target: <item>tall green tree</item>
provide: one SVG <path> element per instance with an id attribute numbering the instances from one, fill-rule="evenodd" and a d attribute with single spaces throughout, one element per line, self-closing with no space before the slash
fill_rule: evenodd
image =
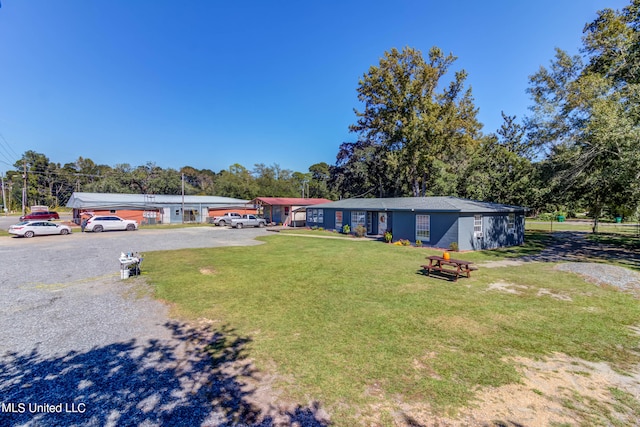
<path id="1" fill-rule="evenodd" d="M 232 165 L 226 170 L 222 170 L 219 175 L 217 180 L 218 190 L 218 195 L 242 199 L 252 199 L 258 196 L 258 193 L 254 178 L 249 170 L 243 166 L 237 163 Z"/>
<path id="2" fill-rule="evenodd" d="M 594 218 L 594 231 L 598 231 L 598 219 L 607 207 L 623 205 L 633 212 L 640 202 L 640 87 L 637 73 L 640 68 L 638 49 L 638 32 L 640 28 L 639 1 L 633 0 L 630 5 L 621 11 L 606 9 L 599 12 L 596 20 L 585 27 L 583 57 L 570 55 L 559 49 L 549 68 L 542 67 L 531 77 L 529 90 L 534 102 L 533 110 L 535 114 L 530 120 L 530 138 L 540 146 L 546 147 L 556 171 L 554 178 L 557 187 L 576 194 L 581 194 Z"/>
<path id="3" fill-rule="evenodd" d="M 180 169 L 180 173 L 184 174 L 185 182 L 194 190 L 195 194 L 202 195 L 216 195 L 216 183 L 217 177 L 216 173 L 209 169 L 196 169 L 189 166 L 185 166 Z"/>
<path id="4" fill-rule="evenodd" d="M 484 137 L 476 148 L 467 167 L 461 173 L 463 178 L 460 182 L 460 195 L 473 199 L 522 206 L 531 206 L 534 196 L 535 186 L 533 178 L 535 174 L 533 165 L 530 159 L 532 152 L 529 141 L 524 138 L 525 134 L 524 126 L 518 123 L 515 116 L 508 116 L 502 112 L 503 124 L 496 134 Z"/>
<path id="5" fill-rule="evenodd" d="M 176 169 L 163 169 L 151 161 L 143 165 L 137 167 L 129 174 L 130 185 L 132 192 L 140 194 L 170 194 L 174 195 L 181 194 L 182 190 L 182 180 L 181 175 Z M 193 188 L 185 183 L 185 194 L 192 194 L 195 192 Z"/>
<path id="6" fill-rule="evenodd" d="M 293 172 L 287 169 L 283 169 L 277 164 L 269 166 L 261 163 L 255 164 L 252 174 L 255 180 L 255 184 L 257 188 L 256 192 L 262 196 L 273 197 L 293 197 L 300 194 L 300 184 L 294 179 Z"/>
<path id="7" fill-rule="evenodd" d="M 48 157 L 42 153 L 38 153 L 32 150 L 28 150 L 23 155 L 13 166 L 19 171 L 24 172 L 26 167 L 27 187 L 25 205 L 39 205 L 58 206 L 57 191 L 58 189 L 55 185 L 59 180 L 58 173 L 59 165 L 50 161 Z M 24 180 L 14 182 L 15 188 L 22 192 Z"/>
<path id="8" fill-rule="evenodd" d="M 335 192 L 330 188 L 331 176 L 331 167 L 326 162 L 314 163 L 309 167 L 307 176 L 308 182 L 308 196 L 315 198 L 324 198 L 332 200 L 337 199 Z"/>
<path id="9" fill-rule="evenodd" d="M 375 187 L 374 194 L 385 196 L 444 194 L 454 194 L 456 190 L 458 170 L 466 165 L 469 153 L 477 143 L 476 139 L 480 134 L 481 124 L 476 120 L 477 110 L 474 105 L 471 89 L 464 87 L 467 75 L 464 70 L 456 71 L 448 84 L 443 83 L 443 79 L 456 59 L 452 54 L 446 55 L 437 47 L 432 47 L 425 61 L 420 51 L 408 47 L 400 51 L 395 48 L 385 53 L 378 66 L 372 66 L 359 82 L 358 99 L 365 106 L 362 111 L 356 110 L 357 122 L 349 128 L 358 138 L 358 142 L 342 144 L 337 160 L 338 173 L 356 178 L 356 189 L 346 188 L 351 193 L 363 190 L 367 187 Z M 353 185 L 349 179 L 338 183 L 345 192 L 345 184 Z"/>

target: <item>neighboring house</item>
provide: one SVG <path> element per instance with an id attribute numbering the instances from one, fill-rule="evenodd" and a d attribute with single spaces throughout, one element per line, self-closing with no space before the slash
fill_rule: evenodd
<path id="1" fill-rule="evenodd" d="M 123 218 L 136 220 L 141 224 L 173 223 L 192 222 L 202 223 L 207 222 L 208 216 L 221 215 L 228 211 L 239 211 L 246 208 L 248 213 L 255 213 L 255 208 L 248 201 L 233 198 L 213 196 L 171 195 L 156 195 L 134 194 L 74 192 L 66 206 L 72 208 L 74 220 L 79 223 L 81 219 L 90 215 L 101 215 L 110 214 L 119 216 Z"/>
<path id="2" fill-rule="evenodd" d="M 349 199 L 307 207 L 307 226 L 315 226 L 342 231 L 343 225 L 349 225 L 352 232 L 359 224 L 365 227 L 369 236 L 383 235 L 385 231 L 392 231 L 393 240 L 406 239 L 413 242 L 419 240 L 426 246 L 448 249 L 452 243 L 457 243 L 459 250 L 477 250 L 524 244 L 525 208 L 494 203 L 475 201 L 452 197 L 408 197 L 402 198 Z"/>
<path id="3" fill-rule="evenodd" d="M 306 217 L 305 208 L 311 206 L 319 204 L 330 203 L 331 201 L 327 199 L 317 198 L 291 198 L 269 197 L 259 197 L 251 201 L 258 209 L 258 213 L 273 223 L 289 226 L 300 227 L 305 225 Z"/>

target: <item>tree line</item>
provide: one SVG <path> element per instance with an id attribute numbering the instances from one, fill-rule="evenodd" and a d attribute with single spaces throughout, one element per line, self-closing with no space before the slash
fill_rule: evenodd
<path id="1" fill-rule="evenodd" d="M 534 213 L 588 211 L 596 220 L 603 215 L 637 216 L 640 197 L 640 0 L 632 0 L 623 10 L 604 9 L 598 12 L 595 20 L 585 25 L 580 54 L 572 56 L 558 48 L 548 67 L 542 66 L 530 76 L 531 115 L 520 119 L 502 112 L 503 124 L 494 132 L 483 135 L 471 89 L 466 84 L 467 74 L 463 69 L 450 73 L 457 57 L 433 46 L 425 55 L 415 48 L 391 49 L 363 75 L 358 84 L 357 93 L 362 109 L 355 109 L 356 119 L 350 130 L 355 138 L 340 145 L 334 166 L 317 162 L 305 172 L 296 172 L 273 165 L 256 164 L 251 170 L 237 163 L 219 172 L 186 166 L 178 170 L 161 168 L 152 163 L 134 167 L 126 163 L 114 166 L 99 165 L 84 157 L 63 165 L 51 163 L 44 154 L 27 151 L 15 165 L 16 171 L 6 174 L 12 201 L 19 200 L 23 184 L 23 167 L 27 165 L 28 204 L 63 205 L 73 191 L 114 192 L 156 194 L 180 194 L 184 185 L 186 194 L 216 195 L 248 199 L 258 196 L 346 198 L 353 197 L 392 197 L 446 195 L 528 207 Z"/>
<path id="2" fill-rule="evenodd" d="M 183 193 L 187 195 L 214 195 L 245 199 L 252 199 L 259 196 L 268 197 L 315 197 L 335 199 L 336 195 L 329 187 L 329 164 L 318 163 L 311 166 L 307 172 L 296 172 L 273 165 L 257 164 L 250 170 L 239 164 L 232 165 L 227 169 L 217 172 L 207 169 L 199 169 L 188 166 L 177 169 L 160 167 L 151 162 L 134 167 L 129 164 L 118 164 L 113 167 L 99 164 L 88 158 L 79 157 L 76 161 L 62 165 L 50 161 L 46 155 L 28 150 L 14 165 L 16 170 L 7 172 L 5 187 L 8 196 L 7 205 L 10 210 L 20 210 L 26 170 L 26 205 L 64 206 L 74 192 L 93 192 L 178 195 Z"/>

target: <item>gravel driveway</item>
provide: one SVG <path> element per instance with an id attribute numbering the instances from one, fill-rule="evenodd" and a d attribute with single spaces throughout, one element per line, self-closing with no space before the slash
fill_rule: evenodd
<path id="1" fill-rule="evenodd" d="M 274 392 L 260 388 L 265 382 L 244 358 L 244 347 L 250 340 L 221 325 L 188 325 L 169 320 L 166 305 L 145 296 L 146 285 L 138 279 L 120 280 L 118 258 L 121 252 L 141 252 L 185 248 L 248 245 L 259 244 L 254 237 L 269 234 L 265 229 L 236 230 L 210 227 L 175 229 L 145 229 L 135 232 L 86 233 L 25 239 L 0 237 L 0 426 L 273 426 L 280 425 L 327 426 L 327 416 L 318 405 L 282 407 L 272 401 Z M 583 261 L 563 264 L 582 275 L 596 269 L 602 279 L 602 266 L 587 261 L 621 255 L 618 250 L 588 244 L 582 235 L 561 235 L 541 254 L 517 261 Z M 630 263 L 637 265 L 638 254 L 628 254 Z M 246 384 L 258 384 L 257 389 Z"/>
<path id="2" fill-rule="evenodd" d="M 264 229 L 232 229 L 211 227 L 172 229 L 145 229 L 134 232 L 76 233 L 68 236 L 49 236 L 30 239 L 7 237 L 0 239 L 0 426 L 130 426 L 187 426 L 258 425 L 275 425 L 252 405 L 242 384 L 251 374 L 236 372 L 245 340 L 224 328 L 191 327 L 168 319 L 166 305 L 141 295 L 148 288 L 138 279 L 120 280 L 118 259 L 121 252 L 141 252 L 186 248 L 256 245 L 255 237 L 269 233 Z M 290 422 L 299 421 L 307 425 L 321 425 L 307 408 L 294 408 L 280 417 Z"/>

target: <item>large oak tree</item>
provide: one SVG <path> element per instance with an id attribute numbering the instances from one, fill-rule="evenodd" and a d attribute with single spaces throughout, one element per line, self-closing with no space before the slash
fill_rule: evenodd
<path id="1" fill-rule="evenodd" d="M 358 121 L 349 128 L 357 137 L 357 141 L 343 143 L 338 154 L 335 174 L 342 194 L 352 196 L 362 193 L 384 196 L 455 194 L 460 169 L 464 168 L 480 133 L 481 124 L 476 119 L 477 110 L 474 105 L 471 90 L 465 86 L 466 72 L 462 70 L 455 72 L 453 76 L 446 76 L 456 59 L 452 54 L 446 55 L 437 47 L 431 48 L 425 60 L 419 50 L 407 47 L 400 51 L 394 48 L 384 54 L 378 65 L 370 67 L 359 82 L 358 98 L 365 108 L 355 111 Z"/>

